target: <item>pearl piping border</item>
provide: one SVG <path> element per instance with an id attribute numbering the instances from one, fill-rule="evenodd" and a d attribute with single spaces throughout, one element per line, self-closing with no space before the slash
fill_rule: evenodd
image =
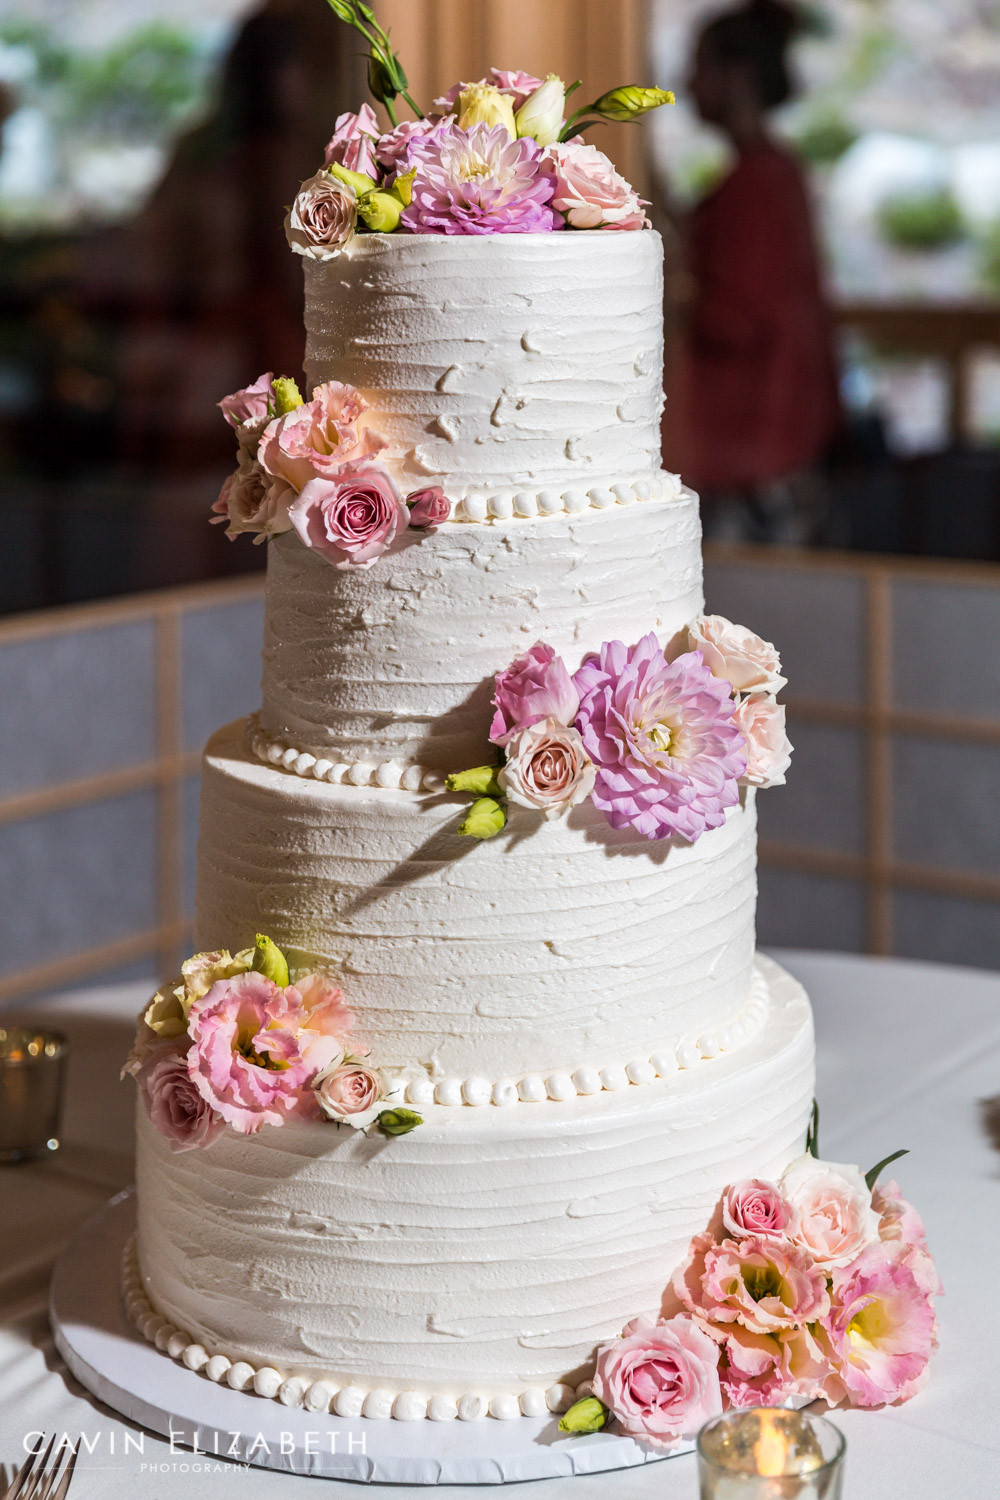
<path id="1" fill-rule="evenodd" d="M 379 762 L 367 760 L 343 762 L 315 756 L 279 740 L 272 740 L 259 726 L 258 718 L 255 714 L 248 717 L 245 732 L 245 743 L 251 754 L 264 764 L 291 772 L 299 776 L 329 783 L 379 789 L 403 789 L 413 792 L 441 792 L 445 790 L 445 776 L 417 764 L 404 765 L 394 760 Z"/>
<path id="2" fill-rule="evenodd" d="M 269 1365 L 256 1367 L 245 1360 L 232 1360 L 222 1352 L 212 1355 L 187 1333 L 156 1312 L 143 1287 L 137 1258 L 136 1237 L 133 1233 L 126 1243 L 121 1264 L 122 1292 L 129 1320 L 147 1342 L 191 1371 L 233 1389 L 320 1414 L 329 1412 L 345 1418 L 448 1421 L 493 1418 L 505 1421 L 523 1416 L 536 1418 L 565 1412 L 574 1401 L 593 1392 L 589 1381 L 574 1388 L 562 1383 L 495 1395 L 469 1392 L 457 1396 L 409 1390 L 397 1393 L 379 1388 L 369 1389 L 356 1385 L 338 1386 L 334 1381 L 284 1374 Z"/>
<path id="3" fill-rule="evenodd" d="M 677 500 L 685 494 L 685 488 L 679 475 L 666 471 L 655 471 L 630 481 L 595 485 L 585 491 L 581 488 L 573 487 L 563 491 L 547 488 L 538 491 L 521 489 L 490 493 L 476 492 L 454 502 L 451 519 L 458 522 L 487 522 L 541 518 L 562 514 L 577 514 L 591 508 L 600 510 L 652 500 Z"/>

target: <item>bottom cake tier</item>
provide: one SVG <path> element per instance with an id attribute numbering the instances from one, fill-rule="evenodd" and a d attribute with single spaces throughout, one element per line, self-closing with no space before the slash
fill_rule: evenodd
<path id="1" fill-rule="evenodd" d="M 751 1044 L 646 1087 L 484 1110 L 427 1106 L 421 1128 L 394 1140 L 326 1124 L 288 1125 L 247 1137 L 228 1131 L 208 1149 L 174 1153 L 139 1108 L 137 1261 L 125 1271 L 129 1312 L 158 1347 L 218 1381 L 342 1415 L 426 1416 L 538 1414 L 561 1403 L 590 1370 L 594 1349 L 638 1313 L 658 1313 L 665 1288 L 693 1236 L 705 1229 L 725 1184 L 747 1176 L 774 1177 L 801 1151 L 813 1093 L 813 1031 L 809 1001 L 798 983 L 769 959 L 758 958 L 767 1018 Z"/>

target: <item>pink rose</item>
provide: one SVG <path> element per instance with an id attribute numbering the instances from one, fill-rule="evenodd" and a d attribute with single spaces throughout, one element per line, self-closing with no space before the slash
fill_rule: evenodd
<path id="1" fill-rule="evenodd" d="M 380 176 L 374 148 L 381 132 L 373 108 L 366 101 L 358 113 L 344 113 L 336 118 L 334 133 L 325 150 L 324 160 L 326 167 L 335 162 L 352 171 L 366 175 L 376 180 Z"/>
<path id="2" fill-rule="evenodd" d="M 507 742 L 507 759 L 497 777 L 508 798 L 519 805 L 543 812 L 551 820 L 588 797 L 594 787 L 596 770 L 586 753 L 580 733 L 550 717 L 515 733 Z"/>
<path id="3" fill-rule="evenodd" d="M 290 530 L 289 509 L 296 493 L 285 483 L 266 474 L 256 462 L 243 465 L 225 481 L 218 499 L 213 505 L 213 524 L 227 523 L 226 535 L 231 539 L 244 532 L 256 533 L 255 543 L 263 542 L 269 536 Z"/>
<path id="4" fill-rule="evenodd" d="M 369 405 L 354 387 L 340 382 L 328 382 L 313 389 L 312 399 L 269 423 L 260 438 L 259 461 L 268 473 L 299 491 L 313 478 L 337 478 L 349 467 L 362 464 L 387 446 L 386 440 L 371 428 L 358 428 Z"/>
<path id="5" fill-rule="evenodd" d="M 380 1112 L 387 1093 L 385 1080 L 381 1073 L 356 1059 L 350 1057 L 335 1064 L 315 1077 L 313 1086 L 320 1108 L 329 1119 L 362 1129 L 374 1122 Z"/>
<path id="6" fill-rule="evenodd" d="M 722 1201 L 722 1223 L 729 1236 L 738 1239 L 754 1236 L 764 1239 L 789 1239 L 796 1222 L 796 1216 L 775 1185 L 760 1179 L 748 1179 L 728 1187 Z"/>
<path id="7" fill-rule="evenodd" d="M 679 1316 L 657 1323 L 645 1317 L 632 1320 L 619 1340 L 598 1349 L 593 1394 L 613 1413 L 624 1432 L 657 1448 L 667 1448 L 680 1440 L 693 1437 L 707 1421 L 721 1413 L 722 1405 L 717 1365 L 719 1352 L 712 1340 L 687 1317 Z"/>
<path id="8" fill-rule="evenodd" d="M 766 1334 L 802 1325 L 825 1315 L 829 1307 L 825 1274 L 811 1264 L 807 1256 L 791 1244 L 755 1237 L 716 1243 L 711 1233 L 696 1237 L 689 1248 L 688 1259 L 674 1275 L 673 1287 L 685 1308 L 711 1323 L 738 1322 L 752 1332 Z"/>
<path id="9" fill-rule="evenodd" d="M 926 1249 L 926 1232 L 921 1217 L 915 1208 L 903 1197 L 898 1183 L 891 1179 L 886 1182 L 877 1184 L 872 1194 L 872 1207 L 879 1216 L 879 1237 L 881 1241 L 898 1240 L 908 1245 Z"/>
<path id="10" fill-rule="evenodd" d="M 289 511 L 292 524 L 306 546 L 312 548 L 336 567 L 370 566 L 390 545 L 398 531 L 404 530 L 409 522 L 409 513 L 388 472 L 376 465 L 360 465 L 336 479 L 315 479 L 307 483 Z"/>
<path id="11" fill-rule="evenodd" d="M 552 144 L 547 150 L 546 159 L 556 178 L 556 188 L 551 205 L 562 214 L 572 228 L 582 229 L 640 230 L 648 225 L 643 202 L 632 187 L 614 168 L 609 158 L 592 145 L 569 142 Z"/>
<path id="12" fill-rule="evenodd" d="M 834 1371 L 827 1388 L 827 1398 L 833 1402 L 846 1397 L 851 1404 L 866 1407 L 904 1401 L 917 1392 L 926 1378 L 928 1363 L 937 1341 L 933 1299 L 908 1262 L 909 1251 L 902 1244 L 892 1241 L 870 1245 L 851 1266 L 833 1268 L 830 1311 L 821 1324 L 821 1336 Z"/>
<path id="13" fill-rule="evenodd" d="M 798 1216 L 798 1224 L 792 1240 L 805 1251 L 820 1268 L 845 1267 L 879 1237 L 879 1216 L 872 1206 L 871 1194 L 858 1166 L 821 1161 L 806 1153 L 791 1163 L 782 1175 L 779 1186 Z"/>
<path id="14" fill-rule="evenodd" d="M 780 675 L 781 665 L 779 654 L 774 646 L 744 627 L 734 624 L 721 615 L 701 615 L 687 629 L 687 650 L 700 651 L 712 675 L 728 682 L 736 692 L 763 692 L 775 694 L 785 685 L 786 679 Z"/>
<path id="15" fill-rule="evenodd" d="M 202 1098 L 240 1133 L 253 1134 L 266 1124 L 280 1125 L 291 1114 L 301 1112 L 301 1094 L 309 1080 L 309 1069 L 299 1050 L 296 1035 L 304 1018 L 294 990 L 283 990 L 259 972 L 250 971 L 216 982 L 190 1009 L 187 1020 L 192 1043 L 187 1059 L 189 1073 Z"/>
<path id="16" fill-rule="evenodd" d="M 490 740 L 504 746 L 514 734 L 544 719 L 552 719 L 563 725 L 571 724 L 579 708 L 579 695 L 564 663 L 549 645 L 538 642 L 495 677 L 494 705 L 496 710 L 490 729 Z"/>
<path id="17" fill-rule="evenodd" d="M 252 384 L 225 397 L 217 403 L 228 423 L 234 428 L 244 425 L 257 423 L 272 416 L 275 408 L 276 397 L 273 385 L 274 375 L 272 371 L 263 374 Z"/>
<path id="18" fill-rule="evenodd" d="M 723 1396 L 731 1407 L 780 1406 L 793 1397 L 815 1399 L 822 1394 L 829 1371 L 829 1365 L 819 1344 L 809 1329 L 782 1329 L 770 1334 L 753 1333 L 737 1322 L 723 1325 L 706 1325 L 705 1329 L 718 1345 L 720 1351 L 719 1376 Z"/>
<path id="19" fill-rule="evenodd" d="M 305 258 L 324 261 L 338 254 L 354 234 L 357 217 L 356 197 L 352 188 L 331 175 L 323 168 L 302 184 L 285 220 L 286 239 L 291 249 Z"/>
<path id="20" fill-rule="evenodd" d="M 745 785 L 765 788 L 784 784 L 792 753 L 792 747 L 785 731 L 785 707 L 776 703 L 773 697 L 767 694 L 753 694 L 739 701 L 734 714 L 734 720 L 744 737 L 746 749 L 747 767 L 741 781 Z"/>
<path id="21" fill-rule="evenodd" d="M 410 527 L 429 530 L 435 529 L 450 518 L 451 504 L 441 487 L 429 487 L 413 493 L 406 498 L 410 516 Z"/>
<path id="22" fill-rule="evenodd" d="M 186 1037 L 160 1045 L 149 1053 L 136 1075 L 151 1123 L 168 1141 L 172 1151 L 179 1152 L 210 1145 L 223 1128 L 225 1122 L 200 1093 L 189 1072 L 188 1061 L 189 1042 Z"/>

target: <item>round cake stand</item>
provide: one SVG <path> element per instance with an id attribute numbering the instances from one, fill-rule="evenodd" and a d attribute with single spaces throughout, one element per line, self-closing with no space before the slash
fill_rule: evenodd
<path id="1" fill-rule="evenodd" d="M 132 1189 L 115 1197 L 86 1224 L 56 1262 L 49 1308 L 56 1345 L 74 1376 L 99 1399 L 136 1424 L 170 1439 L 173 1446 L 277 1470 L 325 1478 L 400 1485 L 495 1484 L 577 1475 L 638 1466 L 669 1455 L 645 1449 L 630 1438 L 603 1432 L 572 1438 L 558 1432 L 557 1417 L 447 1422 L 350 1419 L 304 1411 L 212 1383 L 147 1344 L 129 1323 L 119 1289 L 120 1261 L 127 1240 L 136 1224 Z M 691 1452 L 691 1443 L 676 1451 Z"/>

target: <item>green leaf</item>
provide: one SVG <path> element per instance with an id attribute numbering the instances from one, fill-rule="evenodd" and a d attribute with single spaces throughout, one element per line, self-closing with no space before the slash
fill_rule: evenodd
<path id="1" fill-rule="evenodd" d="M 497 766 L 485 765 L 460 772 L 451 774 L 446 779 L 446 785 L 449 790 L 457 792 L 471 792 L 481 796 L 489 796 L 496 797 L 502 795 L 502 789 L 497 780 Z"/>
<path id="2" fill-rule="evenodd" d="M 475 801 L 457 831 L 461 835 L 484 840 L 492 837 L 504 828 L 506 821 L 506 813 L 502 805 L 488 795 Z"/>
<path id="3" fill-rule="evenodd" d="M 884 1168 L 909 1153 L 909 1148 L 902 1148 L 884 1158 L 865 1175 L 865 1180 L 869 1191 L 873 1190 L 880 1174 Z"/>
<path id="4" fill-rule="evenodd" d="M 805 1144 L 806 1153 L 815 1158 L 819 1157 L 818 1133 L 819 1127 L 819 1108 L 818 1101 L 814 1097 Z"/>
<path id="5" fill-rule="evenodd" d="M 281 988 L 286 987 L 289 983 L 289 968 L 284 954 L 270 938 L 262 934 L 256 934 L 255 951 L 252 966 L 253 970 L 262 974 Z"/>
<path id="6" fill-rule="evenodd" d="M 559 1421 L 559 1431 L 576 1434 L 600 1431 L 605 1425 L 611 1413 L 594 1395 L 577 1401 L 569 1408 Z"/>
<path id="7" fill-rule="evenodd" d="M 414 1111 L 403 1107 L 384 1109 L 378 1116 L 376 1122 L 377 1129 L 384 1135 L 391 1138 L 407 1134 L 423 1123 L 423 1117 Z"/>

